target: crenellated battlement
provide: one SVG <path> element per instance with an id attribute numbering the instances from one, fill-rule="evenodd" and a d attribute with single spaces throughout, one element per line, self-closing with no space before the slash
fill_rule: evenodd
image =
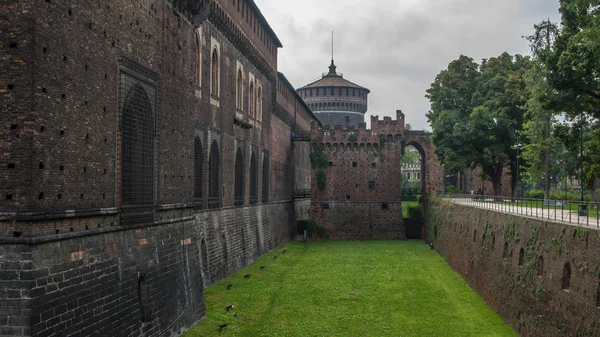
<path id="1" fill-rule="evenodd" d="M 345 146 L 356 146 L 353 144 L 365 144 L 377 146 L 383 141 L 389 143 L 400 143 L 404 135 L 405 117 L 401 110 L 396 110 L 397 118 L 395 121 L 390 117 L 386 116 L 381 119 L 377 116 L 371 116 L 371 129 L 366 129 L 366 123 L 360 122 L 358 128 L 351 127 L 345 127 L 341 125 L 326 125 L 320 128 L 316 122 L 313 122 L 311 132 L 311 140 L 313 143 L 334 144 L 339 144 Z"/>

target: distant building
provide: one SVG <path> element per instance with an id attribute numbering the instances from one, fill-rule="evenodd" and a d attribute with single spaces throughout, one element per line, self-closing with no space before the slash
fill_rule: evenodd
<path id="1" fill-rule="evenodd" d="M 329 72 L 322 75 L 322 78 L 301 88 L 297 89 L 297 91 L 323 125 L 335 125 L 359 127 L 359 123 L 364 122 L 364 115 L 367 111 L 368 107 L 367 103 L 370 90 L 345 79 L 342 74 L 338 74 L 333 59 L 329 68 Z"/>

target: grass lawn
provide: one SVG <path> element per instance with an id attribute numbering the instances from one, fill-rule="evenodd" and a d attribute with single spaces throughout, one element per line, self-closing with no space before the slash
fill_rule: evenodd
<path id="1" fill-rule="evenodd" d="M 256 263 L 227 279 L 214 284 L 205 290 L 207 316 L 185 333 L 183 337 L 206 336 L 387 336 L 517 336 L 449 266 L 443 258 L 421 241 L 367 241 L 361 242 L 326 241 L 322 242 L 291 242 L 260 258 Z M 228 324 L 220 334 L 217 330 L 220 324 Z M 228 304 L 235 306 L 230 312 L 225 312 Z M 225 289 L 228 284 L 232 285 L 230 290 Z"/>
<path id="2" fill-rule="evenodd" d="M 402 201 L 402 210 L 404 219 L 409 217 L 409 210 L 408 212 L 409 207 L 416 207 L 419 205 L 417 201 Z"/>

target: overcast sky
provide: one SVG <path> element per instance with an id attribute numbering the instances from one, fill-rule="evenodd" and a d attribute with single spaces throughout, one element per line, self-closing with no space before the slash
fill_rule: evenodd
<path id="1" fill-rule="evenodd" d="M 279 52 L 279 68 L 296 88 L 303 86 L 319 78 L 321 73 L 327 72 L 331 57 L 331 30 L 335 32 L 334 56 L 338 73 L 343 73 L 345 78 L 370 89 L 368 112 L 365 119 L 369 121 L 371 115 L 394 116 L 397 109 L 402 110 L 414 129 L 430 128 L 426 121 L 425 114 L 429 109 L 429 102 L 424 95 L 437 74 L 462 54 L 469 56 L 480 62 L 482 58 L 495 57 L 506 51 L 512 54 L 529 54 L 528 42 L 521 36 L 532 34 L 534 24 L 549 18 L 556 23 L 560 20 L 558 0 L 302 0 L 298 1 L 280 0 L 255 0 L 284 46 Z"/>

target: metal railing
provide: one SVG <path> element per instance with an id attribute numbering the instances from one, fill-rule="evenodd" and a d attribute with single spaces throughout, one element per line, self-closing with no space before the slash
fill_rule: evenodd
<path id="1" fill-rule="evenodd" d="M 598 215 L 600 208 L 600 203 L 586 201 L 550 200 L 527 198 L 522 198 L 486 195 L 474 195 L 454 194 L 448 196 L 454 203 L 471 206 L 524 216 L 583 226 L 600 228 L 600 219 Z"/>

